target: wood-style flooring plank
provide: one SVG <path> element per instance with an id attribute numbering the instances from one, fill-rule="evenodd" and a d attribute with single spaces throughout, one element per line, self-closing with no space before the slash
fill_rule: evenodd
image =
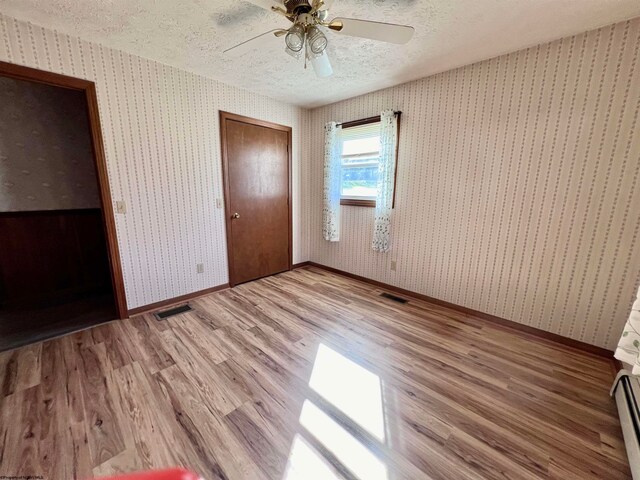
<path id="1" fill-rule="evenodd" d="M 48 479 L 83 479 L 145 469 L 184 466 L 211 480 L 287 480 L 294 471 L 305 479 L 320 475 L 328 480 L 631 479 L 615 404 L 607 394 L 612 379 L 609 360 L 414 298 L 404 305 L 381 297 L 382 289 L 316 268 L 302 268 L 190 300 L 193 310 L 161 321 L 148 313 L 0 354 L 0 476 L 41 475 Z"/>
<path id="2" fill-rule="evenodd" d="M 113 393 L 107 379 L 111 374 L 104 344 L 96 344 L 86 348 L 78 350 L 79 359 L 78 366 L 81 372 L 81 380 L 85 423 L 92 466 L 97 466 L 123 451 L 126 447 L 122 430 L 123 426 L 117 414 L 117 409 L 120 405 L 114 404 Z"/>

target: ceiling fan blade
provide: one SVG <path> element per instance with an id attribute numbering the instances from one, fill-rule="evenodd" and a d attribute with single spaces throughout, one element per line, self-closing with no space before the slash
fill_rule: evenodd
<path id="1" fill-rule="evenodd" d="M 332 67 L 328 56 L 325 50 L 321 55 L 317 56 L 312 56 L 310 59 L 315 72 L 318 77 L 323 78 L 331 76 L 333 73 Z"/>
<path id="2" fill-rule="evenodd" d="M 370 39 L 397 44 L 405 44 L 411 40 L 414 32 L 414 28 L 410 26 L 401 25 L 370 21 L 346 18 L 336 18 L 329 23 L 328 28 L 341 34 L 346 35 Z"/>
<path id="3" fill-rule="evenodd" d="M 273 11 L 274 9 L 283 8 L 283 3 L 277 0 L 244 0 L 246 1 L 260 7 L 270 11 Z"/>
<path id="4" fill-rule="evenodd" d="M 239 56 L 255 48 L 261 44 L 255 41 L 260 40 L 267 40 L 271 38 L 276 39 L 281 36 L 281 32 L 286 33 L 286 30 L 280 29 L 274 29 L 251 38 L 241 43 L 231 47 L 223 51 L 223 54 L 231 54 L 235 56 Z"/>

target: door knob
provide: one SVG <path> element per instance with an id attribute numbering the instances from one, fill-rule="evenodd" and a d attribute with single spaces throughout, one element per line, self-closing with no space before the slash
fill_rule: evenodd
<path id="1" fill-rule="evenodd" d="M 236 212 L 236 214 L 235 212 L 232 216 L 232 218 L 236 219 L 240 218 L 240 214 Z"/>

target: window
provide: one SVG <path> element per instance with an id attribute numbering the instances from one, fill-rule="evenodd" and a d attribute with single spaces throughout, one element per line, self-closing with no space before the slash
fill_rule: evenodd
<path id="1" fill-rule="evenodd" d="M 378 116 L 368 119 L 360 120 L 343 124 L 341 137 L 342 145 L 341 205 L 375 207 L 375 202 L 377 190 L 378 165 L 380 149 L 380 121 Z"/>

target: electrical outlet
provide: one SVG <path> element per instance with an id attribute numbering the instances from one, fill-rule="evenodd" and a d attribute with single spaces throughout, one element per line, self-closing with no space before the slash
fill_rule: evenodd
<path id="1" fill-rule="evenodd" d="M 196 265 L 196 269 L 198 274 L 203 273 L 204 273 L 204 264 L 200 263 Z"/>
<path id="2" fill-rule="evenodd" d="M 390 263 L 390 267 L 391 271 L 396 271 L 397 263 L 397 261 L 396 260 L 392 260 Z"/>
<path id="3" fill-rule="evenodd" d="M 216 208 L 221 209 L 222 207 L 222 200 L 220 198 L 216 198 Z"/>
<path id="4" fill-rule="evenodd" d="M 126 205 L 125 201 L 120 200 L 115 202 L 116 206 L 116 213 L 121 214 L 125 214 L 126 212 Z"/>

